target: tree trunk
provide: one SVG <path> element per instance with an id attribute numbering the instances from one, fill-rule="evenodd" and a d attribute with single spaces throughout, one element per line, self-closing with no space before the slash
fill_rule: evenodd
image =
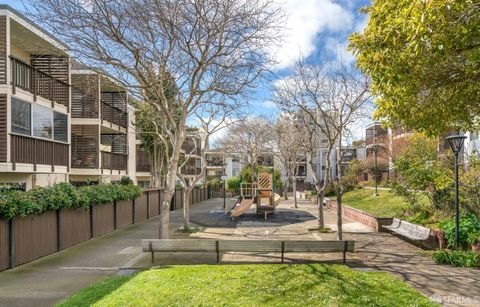
<path id="1" fill-rule="evenodd" d="M 287 177 L 287 180 L 284 181 L 284 199 L 287 200 L 288 200 L 288 191 L 289 181 Z"/>
<path id="2" fill-rule="evenodd" d="M 171 201 L 174 191 L 169 190 L 165 190 L 164 195 L 164 197 L 161 204 L 160 213 L 160 217 L 159 238 L 161 239 L 168 239 L 169 233 L 169 217 L 170 205 Z"/>
<path id="3" fill-rule="evenodd" d="M 342 199 L 343 197 L 341 193 L 339 193 L 336 198 L 337 202 L 337 238 L 338 240 L 342 240 L 343 236 L 343 231 L 342 226 L 343 228 L 342 213 Z"/>
<path id="4" fill-rule="evenodd" d="M 189 187 L 184 188 L 183 193 L 183 205 L 184 225 L 184 229 L 186 230 L 190 228 L 190 219 L 189 221 L 190 213 L 189 215 L 190 209 L 190 196 L 192 191 L 192 187 L 188 186 Z"/>
<path id="5" fill-rule="evenodd" d="M 324 219 L 324 210 L 323 206 L 324 196 L 324 192 L 322 191 L 318 191 L 318 188 L 317 190 L 317 196 L 318 214 L 319 217 L 318 222 L 318 228 L 321 229 L 325 228 Z"/>
<path id="6" fill-rule="evenodd" d="M 293 191 L 294 203 L 294 207 L 297 208 L 298 208 L 297 200 L 297 196 L 296 191 L 297 193 L 297 186 L 296 188 L 297 183 L 296 181 L 296 177 L 293 177 Z"/>

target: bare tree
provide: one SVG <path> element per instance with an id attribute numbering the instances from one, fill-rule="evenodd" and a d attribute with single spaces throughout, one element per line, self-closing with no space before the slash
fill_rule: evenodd
<path id="1" fill-rule="evenodd" d="M 292 181 L 293 187 L 295 209 L 298 207 L 297 203 L 296 190 L 297 176 L 299 169 L 299 164 L 305 160 L 305 156 L 301 140 L 302 140 L 302 131 L 296 124 L 288 114 L 282 114 L 279 118 L 278 123 L 273 127 L 274 131 L 274 146 L 273 151 L 278 160 L 282 163 L 284 170 L 283 182 L 285 193 L 285 199 L 287 199 L 288 185 L 289 181 Z"/>
<path id="2" fill-rule="evenodd" d="M 239 119 L 241 106 L 236 102 L 222 103 L 220 99 L 218 103 L 212 104 L 207 104 L 195 111 L 198 129 L 190 133 L 187 138 L 191 140 L 194 145 L 189 152 L 185 152 L 185 160 L 179 165 L 177 175 L 184 187 L 183 203 L 184 225 L 184 229 L 187 230 L 190 228 L 190 198 L 192 191 L 201 180 L 205 180 L 207 163 L 206 156 L 210 139 L 212 135 L 234 123 Z M 201 167 L 201 172 L 189 178 L 182 172 L 182 168 L 190 161 L 195 153 L 200 153 Z"/>
<path id="3" fill-rule="evenodd" d="M 341 144 L 348 127 L 358 118 L 364 115 L 363 111 L 370 98 L 370 89 L 369 80 L 354 71 L 342 66 L 311 65 L 300 59 L 295 66 L 293 76 L 285 80 L 278 85 L 276 93 L 276 102 L 284 110 L 291 114 L 296 115 L 300 126 L 304 129 L 303 138 L 304 147 L 310 156 L 309 161 L 311 168 L 315 170 L 313 158 L 316 149 L 324 142 L 325 154 L 324 158 L 325 168 L 321 173 L 322 178 L 317 178 L 314 171 L 314 179 L 317 192 L 317 202 L 319 210 L 319 228 L 324 228 L 323 211 L 323 202 L 326 188 L 335 181 L 335 190 L 338 203 L 337 222 L 339 239 L 342 238 L 341 200 L 344 191 L 342 176 L 335 170 L 340 169 L 341 157 L 334 156 L 337 147 L 340 153 L 342 149 Z M 331 165 L 335 159 L 335 169 Z"/>
<path id="4" fill-rule="evenodd" d="M 252 117 L 245 120 L 239 121 L 229 127 L 225 136 L 219 143 L 219 147 L 223 149 L 225 153 L 234 156 L 239 156 L 246 155 L 246 160 L 240 162 L 243 164 L 248 165 L 251 169 L 253 174 L 255 174 L 259 158 L 263 155 L 272 152 L 272 142 L 273 138 L 271 124 L 268 120 L 262 117 Z M 255 178 L 249 178 L 253 180 Z"/>
<path id="5" fill-rule="evenodd" d="M 213 102 L 204 98 L 210 93 L 218 93 L 231 97 L 238 95 L 255 85 L 260 75 L 271 67 L 272 55 L 270 46 L 277 44 L 279 38 L 277 29 L 282 22 L 282 11 L 270 0 L 258 1 L 236 0 L 201 0 L 197 1 L 183 0 L 25 0 L 30 16 L 71 46 L 72 52 L 80 61 L 108 72 L 131 86 L 131 91 L 158 110 L 162 117 L 160 121 L 155 120 L 155 133 L 162 141 L 167 164 L 165 195 L 161 205 L 160 238 L 168 238 L 170 200 L 174 192 L 181 149 L 186 137 L 186 125 L 192 114 L 201 106 Z M 166 95 L 167 83 L 172 78 L 176 86 L 175 99 L 169 99 Z"/>

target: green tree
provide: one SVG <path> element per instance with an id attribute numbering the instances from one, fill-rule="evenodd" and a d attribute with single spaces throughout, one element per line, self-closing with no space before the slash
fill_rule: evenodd
<path id="1" fill-rule="evenodd" d="M 476 1 L 466 0 L 426 1 L 396 0 L 373 0 L 371 6 L 362 10 L 369 14 L 369 21 L 363 33 L 353 33 L 350 38 L 350 48 L 357 56 L 357 67 L 372 78 L 372 86 L 378 106 L 375 116 L 396 124 L 400 123 L 411 128 L 431 134 L 439 134 L 450 129 L 472 129 L 479 123 L 474 120 L 480 115 L 479 101 L 480 79 L 480 7 Z"/>
<path id="2" fill-rule="evenodd" d="M 451 213 L 453 196 L 452 191 L 453 184 L 452 163 L 451 156 L 445 155 L 439 155 L 437 148 L 437 140 L 418 133 L 409 137 L 404 147 L 395 158 L 394 163 L 394 169 L 399 177 L 394 189 L 397 194 L 404 197 L 409 205 L 406 214 L 416 221 L 422 223 L 435 222 L 440 219 Z M 425 203 L 420 200 L 422 194 L 429 199 L 429 203 Z"/>

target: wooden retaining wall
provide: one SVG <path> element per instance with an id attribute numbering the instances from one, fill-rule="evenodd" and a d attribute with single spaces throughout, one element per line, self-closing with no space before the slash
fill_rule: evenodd
<path id="1" fill-rule="evenodd" d="M 89 209 L 63 209 L 47 211 L 39 215 L 31 215 L 24 217 L 17 217 L 9 221 L 0 220 L 0 271 L 20 265 L 59 251 L 126 226 L 160 215 L 160 204 L 163 199 L 163 192 L 158 190 L 145 191 L 141 196 L 133 201 L 129 200 L 119 201 L 112 203 L 89 206 Z M 207 187 L 192 190 L 193 203 L 200 202 L 207 199 L 209 195 Z M 179 189 L 175 193 L 171 207 L 175 209 L 182 209 L 183 191 Z"/>

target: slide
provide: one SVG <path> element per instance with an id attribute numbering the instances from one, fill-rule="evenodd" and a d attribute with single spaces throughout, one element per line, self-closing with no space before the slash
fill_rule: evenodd
<path id="1" fill-rule="evenodd" d="M 233 218 L 237 217 L 247 212 L 250 208 L 254 202 L 254 198 L 253 197 L 248 199 L 244 198 L 243 198 L 241 202 L 234 207 L 230 213 L 230 216 Z"/>
<path id="2" fill-rule="evenodd" d="M 279 194 L 275 193 L 274 196 L 274 206 L 277 207 L 280 201 L 281 197 Z"/>

